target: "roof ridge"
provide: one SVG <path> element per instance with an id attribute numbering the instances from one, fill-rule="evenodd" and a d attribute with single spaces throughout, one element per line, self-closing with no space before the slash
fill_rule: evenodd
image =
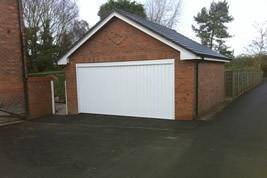
<path id="1" fill-rule="evenodd" d="M 146 21 L 154 24 L 158 26 L 164 27 L 165 28 L 169 30 L 171 30 L 175 32 L 177 32 L 177 31 L 173 29 L 160 24 L 149 20 L 145 18 L 139 16 L 135 14 L 130 13 L 126 11 L 116 8 L 114 8 L 112 9 L 116 12 L 117 11 L 121 12 L 120 11 L 129 15 L 131 15 Z"/>
<path id="2" fill-rule="evenodd" d="M 152 23 L 156 25 L 164 28 L 168 30 L 171 30 L 181 36 L 192 42 L 196 43 L 201 46 L 207 49 L 211 50 L 213 49 L 208 48 L 210 47 L 205 46 L 198 42 L 180 33 L 173 29 L 157 23 L 155 22 L 153 22 L 145 18 L 143 18 L 135 14 L 130 13 L 126 11 L 116 8 L 111 9 L 113 10 L 113 12 L 125 13 L 129 15 L 134 16 L 141 19 L 146 21 L 150 23 Z M 215 51 L 213 52 L 217 52 L 217 53 L 219 52 Z"/>

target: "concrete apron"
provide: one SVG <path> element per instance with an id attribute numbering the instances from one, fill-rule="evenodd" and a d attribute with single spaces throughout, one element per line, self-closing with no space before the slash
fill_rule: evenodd
<path id="1" fill-rule="evenodd" d="M 7 113 L 0 111 L 0 126 L 5 125 L 16 123 L 22 122 L 22 120 L 20 118 L 12 116 Z"/>

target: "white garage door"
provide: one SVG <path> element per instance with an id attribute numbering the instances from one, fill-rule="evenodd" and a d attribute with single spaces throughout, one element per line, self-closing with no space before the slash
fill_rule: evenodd
<path id="1" fill-rule="evenodd" d="M 112 115 L 130 116 L 169 119 L 174 119 L 174 59 L 167 59 L 165 60 L 139 61 L 129 62 L 94 63 L 82 64 L 76 64 L 77 78 L 78 106 L 79 113 L 87 113 Z"/>

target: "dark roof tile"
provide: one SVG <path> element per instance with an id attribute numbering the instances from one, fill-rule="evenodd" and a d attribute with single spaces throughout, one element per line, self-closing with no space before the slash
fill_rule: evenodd
<path id="1" fill-rule="evenodd" d="M 174 30 L 158 24 L 147 20 L 143 18 L 133 14 L 131 14 L 122 10 L 116 9 L 112 10 L 132 20 L 146 28 L 154 32 L 184 48 L 192 52 L 201 57 L 207 57 L 223 59 L 229 59 L 229 58 L 215 51 L 211 50 L 211 49 L 196 42 L 182 35 Z"/>

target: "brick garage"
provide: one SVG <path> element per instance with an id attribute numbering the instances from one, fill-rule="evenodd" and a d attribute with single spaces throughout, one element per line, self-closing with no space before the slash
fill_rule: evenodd
<path id="1" fill-rule="evenodd" d="M 205 113 L 209 111 L 212 107 L 214 107 L 222 102 L 224 99 L 225 94 L 224 93 L 224 63 L 212 62 L 200 62 L 199 65 L 199 88 L 198 86 L 199 92 L 199 96 L 198 98 L 199 102 L 199 106 L 198 110 L 200 115 Z"/>
<path id="2" fill-rule="evenodd" d="M 224 100 L 224 62 L 228 62 L 228 58 L 209 49 L 195 42 L 172 30 L 123 11 L 115 9 L 111 14 L 97 24 L 79 41 L 74 45 L 72 49 L 68 52 L 59 60 L 58 64 L 65 65 L 66 78 L 67 106 L 68 114 L 76 114 L 84 112 L 88 113 L 105 114 L 113 112 L 105 112 L 105 107 L 108 111 L 112 105 L 121 104 L 121 98 L 114 99 L 113 104 L 109 105 L 105 103 L 105 98 L 103 98 L 101 111 L 90 112 L 90 106 L 85 106 L 86 102 L 90 103 L 90 92 L 88 91 L 81 95 L 79 87 L 83 87 L 90 76 L 88 75 L 81 78 L 81 74 L 77 75 L 79 69 L 78 66 L 83 67 L 87 65 L 89 73 L 91 67 L 105 65 L 103 66 L 129 65 L 136 65 L 145 61 L 149 63 L 157 62 L 161 63 L 172 59 L 174 69 L 173 84 L 169 83 L 165 85 L 170 85 L 170 89 L 174 87 L 173 101 L 171 98 L 166 102 L 175 103 L 170 105 L 174 112 L 172 119 L 181 120 L 192 120 L 198 115 L 197 111 L 203 113 Z M 107 101 L 112 95 L 121 96 L 116 95 L 116 91 L 109 91 L 112 89 L 121 89 L 116 86 L 110 88 L 106 87 L 99 88 L 99 98 L 103 94 L 107 94 Z M 101 82 L 104 78 L 100 77 L 101 73 L 93 78 L 99 78 L 96 83 L 92 83 L 91 88 Z M 140 116 L 140 114 L 128 114 L 131 116 Z M 133 100 L 136 105 L 141 105 L 137 101 Z M 151 105 L 155 104 L 151 98 Z M 121 106 L 126 105 L 129 103 L 125 102 Z M 152 109 L 151 113 L 158 111 Z M 120 110 L 125 116 L 124 110 Z M 82 101 L 85 97 L 87 101 Z M 96 100 L 96 104 L 101 101 Z M 76 81 L 82 79 L 82 82 Z M 98 86 L 106 86 L 104 84 Z M 133 110 L 137 107 L 133 106 Z M 119 111 L 116 115 L 120 115 Z M 145 114 L 141 116 L 149 116 Z M 144 92 L 147 89 L 143 88 Z M 160 113 L 158 118 L 161 118 Z M 87 108 L 88 110 L 82 108 Z"/>
<path id="3" fill-rule="evenodd" d="M 17 0 L 2 0 L 0 4 L 0 109 L 6 111 L 11 112 L 17 114 L 21 114 L 25 113 L 25 107 L 23 77 L 22 62 L 20 34 L 18 4 Z"/>

